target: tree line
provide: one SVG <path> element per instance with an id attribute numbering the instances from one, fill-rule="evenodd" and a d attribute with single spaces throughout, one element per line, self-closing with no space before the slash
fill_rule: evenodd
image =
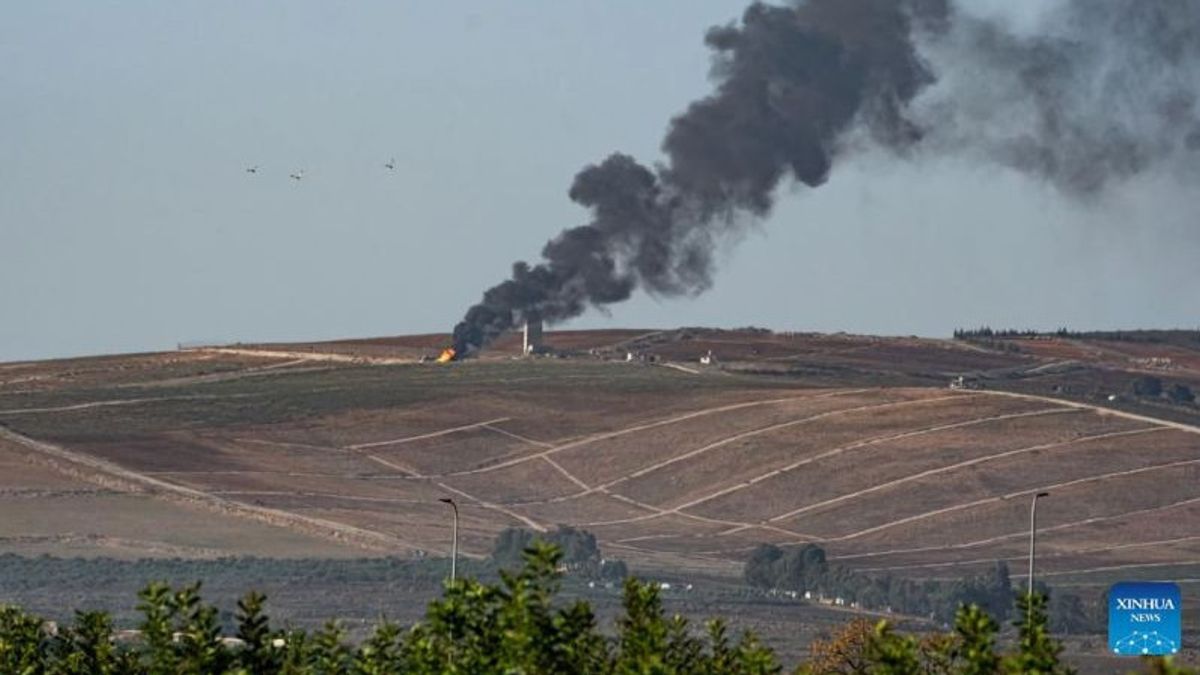
<path id="1" fill-rule="evenodd" d="M 557 603 L 563 555 L 557 547 L 537 541 L 524 552 L 524 566 L 518 570 L 501 572 L 499 583 L 463 579 L 447 584 L 442 597 L 429 603 L 423 620 L 406 629 L 383 620 L 367 639 L 352 645 L 335 622 L 313 632 L 273 627 L 264 609 L 265 597 L 252 591 L 238 603 L 236 633 L 226 637 L 217 621 L 218 610 L 201 599 L 198 584 L 178 589 L 154 583 L 139 593 L 140 631 L 135 639 L 117 640 L 110 617 L 100 612 L 77 612 L 74 624 L 52 634 L 41 620 L 13 607 L 0 608 L 0 672 L 27 675 L 160 675 L 183 673 L 198 675 L 381 675 L 397 673 L 651 674 L 756 675 L 783 672 L 775 654 L 749 632 L 733 638 L 722 620 L 712 620 L 700 629 L 681 616 L 667 616 L 655 585 L 625 580 L 622 610 L 610 633 L 603 632 L 588 602 Z M 793 672 L 808 675 L 831 675 L 836 673 L 962 675 L 1072 672 L 1061 660 L 1062 645 L 1048 631 L 1045 596 L 1035 594 L 1017 599 L 1017 641 L 1005 652 L 997 647 L 998 622 L 978 604 L 959 606 L 950 631 L 920 637 L 897 632 L 887 623 L 853 622 L 830 639 L 812 644 L 810 658 Z M 1168 675 L 1198 675 L 1164 660 L 1149 660 L 1148 671 Z"/>
<path id="2" fill-rule="evenodd" d="M 498 535 L 491 556 L 494 563 L 501 569 L 519 567 L 523 564 L 524 552 L 537 540 L 542 540 L 557 547 L 561 553 L 560 570 L 591 580 L 618 582 L 628 576 L 628 566 L 621 560 L 605 558 L 602 554 L 595 536 L 587 531 L 561 525 L 549 533 L 535 533 L 527 529 L 511 527 L 504 530 Z"/>
<path id="3" fill-rule="evenodd" d="M 996 338 L 1001 339 L 1038 339 L 1051 337 L 1066 339 L 1099 340 L 1153 344 L 1174 343 L 1179 344 L 1200 343 L 1200 330 L 1152 330 L 1076 331 L 1063 327 L 1053 331 L 1042 331 L 1031 329 L 994 328 L 985 325 L 975 328 L 956 328 L 953 333 L 953 338 L 961 340 L 969 340 Z"/>
<path id="4" fill-rule="evenodd" d="M 841 600 L 868 609 L 932 618 L 941 622 L 952 622 L 960 607 L 973 604 L 1000 621 L 1005 621 L 1020 592 L 1012 584 L 1007 563 L 999 561 L 987 572 L 953 581 L 914 580 L 886 575 L 867 575 L 827 560 L 825 551 L 819 545 L 809 544 L 785 549 L 765 543 L 754 550 L 743 567 L 743 577 L 747 584 L 764 591 L 781 590 L 808 593 L 812 600 Z M 1105 625 L 1105 603 L 1100 599 L 1086 600 L 1080 596 L 1063 592 L 1050 593 L 1046 585 L 1038 583 L 1038 590 L 1049 597 L 1048 609 L 1050 626 L 1055 632 L 1068 633 L 1101 632 Z"/>

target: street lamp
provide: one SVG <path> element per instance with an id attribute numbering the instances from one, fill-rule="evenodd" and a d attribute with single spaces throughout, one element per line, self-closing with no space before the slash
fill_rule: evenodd
<path id="1" fill-rule="evenodd" d="M 1030 514 L 1030 533 L 1029 556 L 1029 565 L 1027 581 L 1028 585 L 1028 611 L 1027 622 L 1031 622 L 1034 590 L 1034 573 L 1036 530 L 1036 509 L 1039 498 L 1050 496 L 1048 492 L 1037 492 L 1032 498 Z"/>
<path id="2" fill-rule="evenodd" d="M 450 505 L 453 509 L 452 553 L 450 579 L 452 585 L 456 577 L 456 566 L 458 542 L 458 521 L 459 519 L 457 506 L 452 498 L 440 498 L 439 501 Z"/>

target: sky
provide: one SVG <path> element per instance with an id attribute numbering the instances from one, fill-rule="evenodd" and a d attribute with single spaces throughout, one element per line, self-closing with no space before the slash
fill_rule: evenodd
<path id="1" fill-rule="evenodd" d="M 704 30 L 737 18 L 745 3 L 726 0 L 586 3 L 463 1 L 452 3 L 203 0 L 44 1 L 0 4 L 0 352 L 0 361 L 175 348 L 178 343 L 324 339 L 449 331 L 485 288 L 505 277 L 515 259 L 534 260 L 547 238 L 588 218 L 565 194 L 576 171 L 618 150 L 653 164 L 670 117 L 710 90 Z M 782 330 L 945 336 L 958 326 L 1110 328 L 1200 326 L 1200 243 L 1183 189 L 1168 178 L 1152 176 L 1085 204 L 1003 169 L 932 158 L 895 159 L 866 149 L 851 156 L 821 189 L 785 187 L 775 212 L 722 250 L 714 288 L 694 298 L 662 299 L 646 296 L 574 320 L 568 327 L 764 326 Z M 977 0 L 985 12 L 1003 6 L 1018 20 L 1036 3 Z"/>

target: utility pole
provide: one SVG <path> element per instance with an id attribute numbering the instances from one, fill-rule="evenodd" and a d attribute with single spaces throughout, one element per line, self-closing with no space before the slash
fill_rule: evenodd
<path id="1" fill-rule="evenodd" d="M 1030 516 L 1029 569 L 1028 567 L 1027 586 L 1028 601 L 1027 612 L 1027 624 L 1031 622 L 1032 618 L 1034 590 L 1034 574 L 1036 531 L 1036 509 L 1039 498 L 1050 496 L 1048 492 L 1039 492 L 1034 495 L 1031 503 Z"/>
<path id="2" fill-rule="evenodd" d="M 440 498 L 439 501 L 450 505 L 453 509 L 452 551 L 450 579 L 452 585 L 456 578 L 456 568 L 458 541 L 458 526 L 459 518 L 457 506 L 452 498 Z"/>

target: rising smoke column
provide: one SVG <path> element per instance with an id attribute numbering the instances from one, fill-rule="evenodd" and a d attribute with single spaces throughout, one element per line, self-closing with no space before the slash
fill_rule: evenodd
<path id="1" fill-rule="evenodd" d="M 892 0 L 818 0 L 796 7 L 749 6 L 738 25 L 711 29 L 704 40 L 715 53 L 712 74 L 717 90 L 673 120 L 662 146 L 669 161 L 656 172 L 619 153 L 579 172 L 570 188 L 570 198 L 591 211 L 592 222 L 564 231 L 545 245 L 540 264 L 515 263 L 511 278 L 487 290 L 454 330 L 455 349 L 461 353 L 486 344 L 534 313 L 550 324 L 574 317 L 592 307 L 623 301 L 639 286 L 662 297 L 695 294 L 711 286 L 713 241 L 724 231 L 740 227 L 745 215 L 764 216 L 770 211 L 774 189 L 788 175 L 812 187 L 824 182 L 834 161 L 837 137 L 860 117 L 888 141 L 902 144 L 914 141 L 918 131 L 903 119 L 901 109 L 931 77 L 918 60 L 910 38 L 911 22 L 907 7 Z"/>
<path id="2" fill-rule="evenodd" d="M 981 17 L 969 11 L 974 3 L 964 1 L 940 34 L 924 39 L 921 49 L 940 80 L 916 101 L 909 115 L 927 130 L 925 151 L 998 163 L 1046 181 L 1071 197 L 1092 198 L 1108 187 L 1148 171 L 1164 168 L 1178 174 L 1194 170 L 1200 145 L 1200 117 L 1196 111 L 1200 86 L 1200 0 L 1045 0 L 1042 17 L 1032 29 L 1019 30 L 993 17 Z"/>
<path id="3" fill-rule="evenodd" d="M 972 13 L 968 0 L 811 0 L 783 7 L 753 3 L 737 24 L 712 28 L 704 40 L 714 54 L 711 75 L 716 90 L 671 121 L 662 146 L 667 161 L 653 170 L 620 153 L 582 170 L 574 179 L 568 195 L 592 214 L 589 223 L 563 231 L 544 246 L 539 264 L 514 263 L 512 277 L 491 288 L 454 329 L 454 347 L 461 355 L 484 345 L 532 315 L 553 324 L 628 298 L 637 287 L 663 297 L 698 294 L 711 286 L 715 242 L 771 211 L 775 189 L 785 180 L 816 187 L 825 182 L 846 150 L 845 138 L 853 131 L 902 156 L 918 159 L 925 153 L 952 154 L 1004 165 L 1051 182 L 1065 192 L 1082 196 L 1171 160 L 1192 161 L 1200 142 L 1200 119 L 1196 110 L 1200 61 L 1200 0 L 1046 0 L 1055 7 L 1035 31 L 1020 33 L 1002 21 Z"/>

